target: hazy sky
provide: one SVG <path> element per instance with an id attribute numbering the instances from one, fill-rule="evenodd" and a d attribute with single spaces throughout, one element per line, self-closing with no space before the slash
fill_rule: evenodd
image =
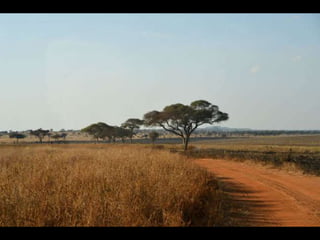
<path id="1" fill-rule="evenodd" d="M 0 130 L 21 130 L 41 128 L 58 130 L 63 129 L 80 129 L 92 123 L 101 121 L 113 125 L 119 125 L 129 118 L 142 118 L 145 113 L 152 110 L 161 110 L 167 105 L 177 103 L 190 104 L 193 100 L 203 99 L 219 106 L 222 111 L 229 113 L 231 119 L 218 125 L 232 127 L 262 129 L 320 129 L 320 14 L 315 14 L 0 14 Z"/>

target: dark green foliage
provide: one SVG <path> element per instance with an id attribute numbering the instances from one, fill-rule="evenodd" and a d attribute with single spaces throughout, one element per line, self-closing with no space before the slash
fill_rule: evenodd
<path id="1" fill-rule="evenodd" d="M 48 130 L 44 130 L 40 128 L 34 131 L 32 130 L 31 129 L 30 134 L 35 136 L 39 138 L 40 143 L 42 143 L 43 138 L 46 136 L 48 136 L 50 131 Z"/>
<path id="2" fill-rule="evenodd" d="M 124 143 L 124 139 L 131 136 L 131 131 L 127 129 L 120 127 L 115 126 L 111 126 L 105 123 L 101 122 L 93 124 L 92 124 L 81 130 L 83 132 L 85 132 L 91 135 L 98 141 L 99 141 L 99 139 L 105 140 L 107 137 L 111 143 L 112 140 L 114 142 L 116 138 L 120 138 Z"/>
<path id="3" fill-rule="evenodd" d="M 129 119 L 121 125 L 122 128 L 129 129 L 129 132 L 126 132 L 126 136 L 129 136 L 131 142 L 132 142 L 132 138 L 135 133 L 134 132 L 135 129 L 139 129 L 141 125 L 143 125 L 144 121 L 136 118 L 131 118 Z"/>
<path id="4" fill-rule="evenodd" d="M 113 131 L 114 131 L 114 127 L 108 125 L 108 124 L 101 122 L 98 123 L 92 124 L 81 130 L 83 132 L 85 132 L 93 136 L 97 141 L 100 139 L 106 140 L 105 139 L 107 136 L 110 140 L 114 134 Z"/>
<path id="5" fill-rule="evenodd" d="M 9 134 L 9 137 L 12 138 L 16 138 L 17 142 L 18 142 L 19 139 L 22 139 L 26 137 L 26 136 L 27 135 L 23 134 L 17 132 L 13 132 Z"/>
<path id="6" fill-rule="evenodd" d="M 55 139 L 56 140 L 61 139 L 59 138 L 63 138 L 65 141 L 65 139 L 67 135 L 67 133 L 63 133 L 59 134 L 60 133 L 56 133 L 52 135 L 51 134 L 51 138 Z"/>
<path id="7" fill-rule="evenodd" d="M 123 143 L 125 140 L 125 138 L 130 137 L 128 138 L 132 139 L 132 134 L 131 130 L 120 127 L 114 127 L 113 134 L 114 139 L 116 138 L 120 138 Z"/>

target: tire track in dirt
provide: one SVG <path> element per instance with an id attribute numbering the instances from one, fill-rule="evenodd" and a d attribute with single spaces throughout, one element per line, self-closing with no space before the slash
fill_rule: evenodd
<path id="1" fill-rule="evenodd" d="M 227 225 L 240 226 L 320 226 L 320 177 L 304 175 L 297 173 L 290 173 L 286 171 L 245 162 L 239 162 L 227 160 L 205 159 L 197 159 L 193 161 L 203 167 L 207 168 L 210 172 L 214 173 L 221 183 L 222 188 L 229 197 L 225 205 L 229 206 L 231 214 L 228 221 Z"/>

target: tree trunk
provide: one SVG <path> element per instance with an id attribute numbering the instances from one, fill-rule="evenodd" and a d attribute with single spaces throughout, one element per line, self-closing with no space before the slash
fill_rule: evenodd
<path id="1" fill-rule="evenodd" d="M 186 151 L 188 146 L 189 137 L 188 136 L 184 137 L 183 135 L 182 140 L 182 142 L 184 147 L 184 151 Z"/>
<path id="2" fill-rule="evenodd" d="M 190 135 L 187 135 L 184 139 L 184 151 L 186 151 L 187 150 L 190 137 Z"/>

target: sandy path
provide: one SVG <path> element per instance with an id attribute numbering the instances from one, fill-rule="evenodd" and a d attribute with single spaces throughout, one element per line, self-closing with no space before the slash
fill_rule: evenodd
<path id="1" fill-rule="evenodd" d="M 320 177 L 312 176 L 308 176 L 296 173 L 289 173 L 286 171 L 262 166 L 245 162 L 239 162 L 224 160 L 202 159 L 196 159 L 196 163 L 212 172 L 221 180 L 223 189 L 231 198 L 227 201 L 232 201 L 232 215 L 230 218 L 230 225 L 253 226 L 320 226 Z"/>

